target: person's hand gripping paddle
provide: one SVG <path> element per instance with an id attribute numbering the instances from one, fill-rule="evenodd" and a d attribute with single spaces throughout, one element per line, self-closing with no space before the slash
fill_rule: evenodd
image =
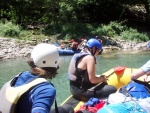
<path id="1" fill-rule="evenodd" d="M 107 79 L 112 75 L 117 72 L 123 71 L 126 67 L 122 66 L 117 66 L 119 67 L 115 67 L 113 70 L 113 72 L 108 75 L 102 75 L 99 77 L 104 77 L 104 79 Z M 87 90 L 89 91 L 95 91 L 93 90 L 104 82 L 101 82 L 92 87 Z"/>

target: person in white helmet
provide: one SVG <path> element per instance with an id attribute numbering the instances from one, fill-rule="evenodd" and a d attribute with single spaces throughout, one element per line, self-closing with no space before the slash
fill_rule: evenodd
<path id="1" fill-rule="evenodd" d="M 31 69 L 30 71 L 25 71 L 20 74 L 12 80 L 11 80 L 9 84 L 3 86 L 0 93 L 0 101 L 1 99 L 0 111 L 3 113 L 49 113 L 50 111 L 56 95 L 56 90 L 54 87 L 47 79 L 53 79 L 57 73 L 58 68 L 58 64 L 59 54 L 57 50 L 56 46 L 44 43 L 35 46 L 31 54 L 31 59 L 29 59 L 28 63 Z M 16 97 L 13 95 L 17 95 Z"/>

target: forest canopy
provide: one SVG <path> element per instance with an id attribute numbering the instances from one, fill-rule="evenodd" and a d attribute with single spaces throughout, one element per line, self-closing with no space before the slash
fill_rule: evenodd
<path id="1" fill-rule="evenodd" d="M 56 35 L 60 34 L 58 38 L 66 38 L 68 39 L 72 37 L 78 37 L 96 35 L 110 35 L 105 32 L 103 27 L 106 25 L 111 26 L 109 25 L 114 25 L 114 29 L 119 29 L 115 32 L 121 33 L 129 27 L 132 27 L 133 29 L 141 31 L 145 34 L 150 27 L 150 0 L 6 0 L 1 0 L 0 9 L 0 19 L 3 24 L 7 21 L 20 26 L 24 29 L 31 30 L 39 30 L 46 35 Z M 145 38 L 143 41 L 149 40 L 149 38 Z M 117 28 L 116 26 L 120 27 L 125 26 L 122 28 Z M 114 36 L 113 32 L 109 34 Z M 129 28 L 129 31 L 134 31 L 132 30 Z"/>

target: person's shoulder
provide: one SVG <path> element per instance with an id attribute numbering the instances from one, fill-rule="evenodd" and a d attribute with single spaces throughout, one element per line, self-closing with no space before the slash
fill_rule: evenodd
<path id="1" fill-rule="evenodd" d="M 36 95 L 35 96 L 40 94 L 41 96 L 41 94 L 44 95 L 55 95 L 56 94 L 56 90 L 54 86 L 47 82 L 43 82 L 43 83 L 38 84 L 31 89 L 30 91 L 32 95 Z"/>
<path id="2" fill-rule="evenodd" d="M 35 87 L 37 90 L 50 91 L 54 91 L 55 93 L 56 90 L 54 86 L 48 82 L 44 82 L 39 84 Z"/>
<path id="3" fill-rule="evenodd" d="M 40 95 L 40 98 L 46 96 L 50 96 L 51 97 L 56 95 L 56 90 L 54 86 L 50 84 L 44 83 L 40 83 L 42 84 L 39 84 L 31 90 L 32 95 L 34 95 L 34 97 L 35 97 Z"/>

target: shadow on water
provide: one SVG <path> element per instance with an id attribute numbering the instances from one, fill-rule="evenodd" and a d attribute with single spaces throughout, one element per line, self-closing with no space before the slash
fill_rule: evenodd
<path id="1" fill-rule="evenodd" d="M 123 66 L 137 68 L 141 67 L 144 63 L 150 59 L 150 51 L 145 52 L 138 53 L 130 52 L 113 52 L 105 53 L 101 55 L 96 57 L 97 61 L 96 74 L 101 74 L 114 67 L 119 66 Z M 59 62 L 60 68 L 58 72 L 58 75 L 51 81 L 55 86 L 57 90 L 57 97 L 56 97 L 58 105 L 59 105 L 70 95 L 69 86 L 69 81 L 67 76 L 67 72 L 70 61 L 70 59 L 73 57 L 71 56 L 60 56 Z M 0 61 L 0 89 L 4 83 L 9 80 L 14 76 L 19 73 L 26 70 L 29 70 L 28 64 L 26 62 L 27 59 L 11 59 L 7 60 L 4 60 Z"/>

